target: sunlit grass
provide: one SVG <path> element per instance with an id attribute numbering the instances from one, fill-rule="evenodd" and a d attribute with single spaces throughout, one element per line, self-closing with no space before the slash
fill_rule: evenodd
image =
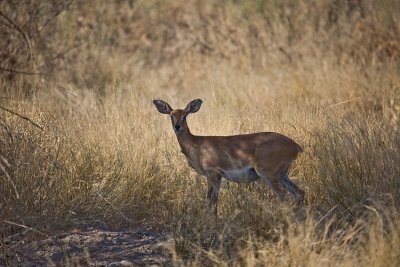
<path id="1" fill-rule="evenodd" d="M 9 130 L 2 132 L 2 154 L 11 165 L 7 169 L 20 198 L 6 179 L 2 179 L 2 187 L 11 207 L 5 215 L 10 220 L 48 230 L 82 224 L 134 227 L 141 224 L 155 225 L 173 236 L 173 251 L 185 263 L 209 264 L 235 262 L 242 264 L 260 263 L 274 265 L 333 264 L 339 262 L 352 265 L 358 261 L 369 262 L 367 255 L 372 248 L 398 262 L 393 252 L 399 232 L 395 225 L 397 208 L 386 210 L 381 205 L 398 206 L 400 185 L 397 181 L 400 170 L 396 163 L 399 159 L 398 120 L 387 119 L 399 103 L 390 86 L 381 88 L 379 97 L 355 85 L 363 82 L 375 87 L 375 81 L 353 80 L 342 80 L 340 85 L 347 84 L 345 88 L 327 82 L 323 88 L 296 87 L 296 82 L 290 79 L 275 93 L 257 86 L 257 77 L 241 77 L 227 81 L 214 79 L 214 84 L 171 96 L 166 92 L 151 89 L 140 83 L 128 83 L 120 88 L 113 88 L 102 97 L 68 88 L 60 89 L 58 94 L 44 94 L 28 101 L 16 103 L 15 109 L 43 126 L 43 131 L 9 114 L 5 115 Z M 262 131 L 275 131 L 290 136 L 304 147 L 305 151 L 296 162 L 291 171 L 292 178 L 306 191 L 306 205 L 299 210 L 279 202 L 261 181 L 248 185 L 223 183 L 220 199 L 220 211 L 217 226 L 206 208 L 206 181 L 189 168 L 179 148 L 168 118 L 159 114 L 152 104 L 152 98 L 163 98 L 177 108 L 184 107 L 193 96 L 205 99 L 202 109 L 187 120 L 193 133 L 205 135 L 224 135 Z M 244 85 L 249 78 L 252 85 L 234 90 L 238 78 Z M 358 99 L 345 103 L 350 91 Z M 385 224 L 380 235 L 376 232 L 383 219 Z M 303 80 L 313 79 L 315 74 L 304 74 Z M 394 102 L 390 107 L 368 106 Z M 330 92 L 337 92 L 328 99 L 322 98 Z M 260 84 L 269 77 L 260 77 Z M 372 240 L 381 242 L 373 245 Z M 387 76 L 393 80 L 399 77 Z"/>

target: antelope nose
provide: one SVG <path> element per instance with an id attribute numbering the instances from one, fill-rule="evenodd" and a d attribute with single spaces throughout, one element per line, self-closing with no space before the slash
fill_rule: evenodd
<path id="1" fill-rule="evenodd" d="M 175 125 L 175 129 L 178 130 L 182 127 L 179 125 Z"/>

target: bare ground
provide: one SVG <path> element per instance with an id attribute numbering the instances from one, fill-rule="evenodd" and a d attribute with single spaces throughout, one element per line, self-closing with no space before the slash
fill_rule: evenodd
<path id="1" fill-rule="evenodd" d="M 19 242 L 14 249 L 14 255 L 9 255 L 7 265 L 24 266 L 108 266 L 168 266 L 173 264 L 165 246 L 166 240 L 161 233 L 156 230 L 148 228 L 142 228 L 131 230 L 125 230 L 115 231 L 91 228 L 93 229 L 75 229 L 58 233 L 44 239 L 27 242 Z M 5 263 L 0 260 L 0 265 Z"/>

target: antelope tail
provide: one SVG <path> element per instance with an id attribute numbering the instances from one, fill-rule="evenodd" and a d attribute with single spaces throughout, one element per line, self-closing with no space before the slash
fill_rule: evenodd
<path id="1" fill-rule="evenodd" d="M 302 153 L 304 151 L 302 147 L 298 144 L 295 145 L 297 145 L 297 149 L 298 153 Z"/>

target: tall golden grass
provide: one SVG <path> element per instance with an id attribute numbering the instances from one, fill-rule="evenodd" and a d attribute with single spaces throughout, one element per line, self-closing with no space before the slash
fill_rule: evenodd
<path id="1" fill-rule="evenodd" d="M 0 219 L 2 263 L 6 264 L 13 254 L 12 235 L 23 232 L 28 238 L 38 233 L 29 229 L 50 233 L 57 229 L 86 225 L 116 227 L 154 226 L 162 230 L 169 239 L 169 249 L 176 265 L 365 266 L 398 266 L 400 262 L 400 181 L 400 99 L 399 50 L 398 2 L 389 0 L 378 3 L 369 2 L 353 7 L 349 4 L 357 1 L 312 1 L 308 2 L 252 1 L 227 1 L 223 4 L 215 1 L 150 1 L 103 3 L 93 8 L 89 3 L 77 1 L 57 17 L 49 29 L 50 43 L 64 49 L 78 41 L 79 48 L 57 61 L 56 68 L 48 70 L 46 76 L 15 75 L 0 78 L 5 98 L 0 98 L 0 106 L 9 108 L 40 125 L 40 129 L 25 119 L 3 110 L 1 114 Z M 291 176 L 306 192 L 305 206 L 299 209 L 278 201 L 261 181 L 248 185 L 223 182 L 217 224 L 208 213 L 206 202 L 206 181 L 189 168 L 180 150 L 168 119 L 157 112 L 152 104 L 154 98 L 165 99 L 175 108 L 183 108 L 192 98 L 203 98 L 202 110 L 188 118 L 192 133 L 200 135 L 226 135 L 264 131 L 275 131 L 289 136 L 302 145 L 305 150 L 291 169 Z M 36 61 L 45 60 L 39 56 L 47 52 L 35 47 Z"/>

